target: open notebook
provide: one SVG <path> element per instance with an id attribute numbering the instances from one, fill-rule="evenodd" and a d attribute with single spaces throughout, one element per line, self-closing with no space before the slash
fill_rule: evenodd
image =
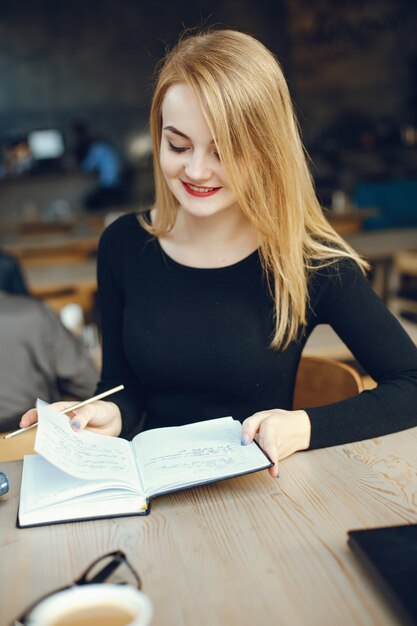
<path id="1" fill-rule="evenodd" d="M 41 456 L 24 456 L 21 491 L 17 525 L 21 527 L 69 521 L 126 515 L 143 515 L 149 512 L 149 502 L 152 497 L 187 488 L 269 468 L 273 464 L 256 443 L 246 446 L 240 446 L 241 424 L 230 416 L 177 427 L 160 428 L 142 432 L 130 442 L 123 439 L 99 435 L 86 431 L 75 433 L 70 426 L 68 418 L 38 400 L 39 423 L 35 443 L 35 451 Z"/>

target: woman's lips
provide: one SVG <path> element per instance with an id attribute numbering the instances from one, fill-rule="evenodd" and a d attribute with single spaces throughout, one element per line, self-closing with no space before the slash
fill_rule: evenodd
<path id="1" fill-rule="evenodd" d="M 213 195 L 219 191 L 222 187 L 207 187 L 192 185 L 181 180 L 181 182 L 185 190 L 191 195 L 197 197 L 208 197 Z"/>

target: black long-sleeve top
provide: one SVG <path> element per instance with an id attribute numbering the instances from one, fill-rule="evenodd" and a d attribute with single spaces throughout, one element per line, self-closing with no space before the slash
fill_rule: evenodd
<path id="1" fill-rule="evenodd" d="M 174 261 L 164 253 L 157 239 L 149 235 L 140 225 L 134 213 L 120 218 L 107 228 L 100 241 L 98 261 L 98 278 L 103 340 L 103 368 L 99 391 L 124 383 L 125 390 L 111 398 L 121 409 L 123 424 L 122 436 L 126 436 L 138 423 L 143 412 L 146 416 L 145 428 L 178 425 L 229 415 L 242 421 L 255 412 L 274 408 L 291 409 L 297 368 L 303 347 L 315 326 L 322 323 L 330 324 L 366 370 L 378 382 L 378 387 L 347 400 L 318 408 L 305 408 L 311 421 L 311 449 L 378 436 L 417 425 L 417 350 L 396 319 L 389 313 L 355 263 L 347 259 L 313 272 L 309 285 L 309 302 L 306 327 L 300 329 L 299 337 L 285 351 L 272 349 L 270 345 L 274 330 L 274 304 L 265 281 L 257 251 L 241 261 L 228 267 L 204 269 L 188 267 Z"/>

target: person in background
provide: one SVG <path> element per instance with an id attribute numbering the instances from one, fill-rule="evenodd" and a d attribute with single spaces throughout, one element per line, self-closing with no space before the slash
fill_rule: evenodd
<path id="1" fill-rule="evenodd" d="M 0 432 L 17 429 L 21 415 L 32 406 L 38 397 L 48 402 L 54 402 L 63 398 L 85 399 L 93 395 L 98 379 L 98 373 L 79 340 L 65 328 L 55 313 L 42 303 L 29 296 L 18 264 L 11 256 L 1 252 L 0 259 Z"/>
<path id="2" fill-rule="evenodd" d="M 27 136 L 21 136 L 7 143 L 4 148 L 3 159 L 3 163 L 0 163 L 0 177 L 16 177 L 31 171 L 33 164 L 33 158 L 29 146 Z"/>
<path id="3" fill-rule="evenodd" d="M 71 422 L 76 431 L 86 427 L 102 434 L 128 437 L 144 413 L 146 428 L 173 426 L 230 415 L 242 422 L 242 445 L 250 443 L 255 436 L 274 462 L 270 475 L 278 476 L 278 461 L 295 452 L 371 438 L 417 425 L 417 349 L 371 288 L 365 276 L 367 265 L 326 221 L 315 194 L 286 82 L 276 58 L 255 38 L 235 31 L 220 30 L 182 38 L 160 69 L 151 109 L 156 195 L 155 205 L 146 215 L 127 214 L 112 223 L 101 236 L 98 258 L 98 277 L 104 362 L 98 392 L 124 383 L 125 389 L 108 401 L 95 402 L 77 411 Z M 331 405 L 292 410 L 296 373 L 304 345 L 314 328 L 323 322 L 331 325 L 379 387 Z M 37 420 L 35 408 L 22 417 L 22 427 Z"/>
<path id="4" fill-rule="evenodd" d="M 4 291 L 10 294 L 23 295 L 29 295 L 29 293 L 24 278 L 17 260 L 12 256 L 0 250 L 0 290 Z"/>
<path id="5" fill-rule="evenodd" d="M 92 135 L 87 125 L 81 121 L 74 121 L 71 126 L 70 133 L 72 152 L 76 162 L 85 173 L 96 173 L 98 178 L 97 183 L 85 196 L 84 203 L 86 208 L 92 210 L 122 205 L 128 200 L 128 192 L 125 181 L 125 171 L 121 157 L 113 146 L 106 140 Z"/>

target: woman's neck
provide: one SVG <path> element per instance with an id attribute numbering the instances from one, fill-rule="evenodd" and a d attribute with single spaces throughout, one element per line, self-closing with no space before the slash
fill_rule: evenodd
<path id="1" fill-rule="evenodd" d="M 196 267 L 222 267 L 234 264 L 250 255 L 259 245 L 257 232 L 238 207 L 206 217 L 197 217 L 179 208 L 175 224 L 170 233 L 160 239 L 160 243 L 164 251 L 175 260 L 181 263 Z"/>

